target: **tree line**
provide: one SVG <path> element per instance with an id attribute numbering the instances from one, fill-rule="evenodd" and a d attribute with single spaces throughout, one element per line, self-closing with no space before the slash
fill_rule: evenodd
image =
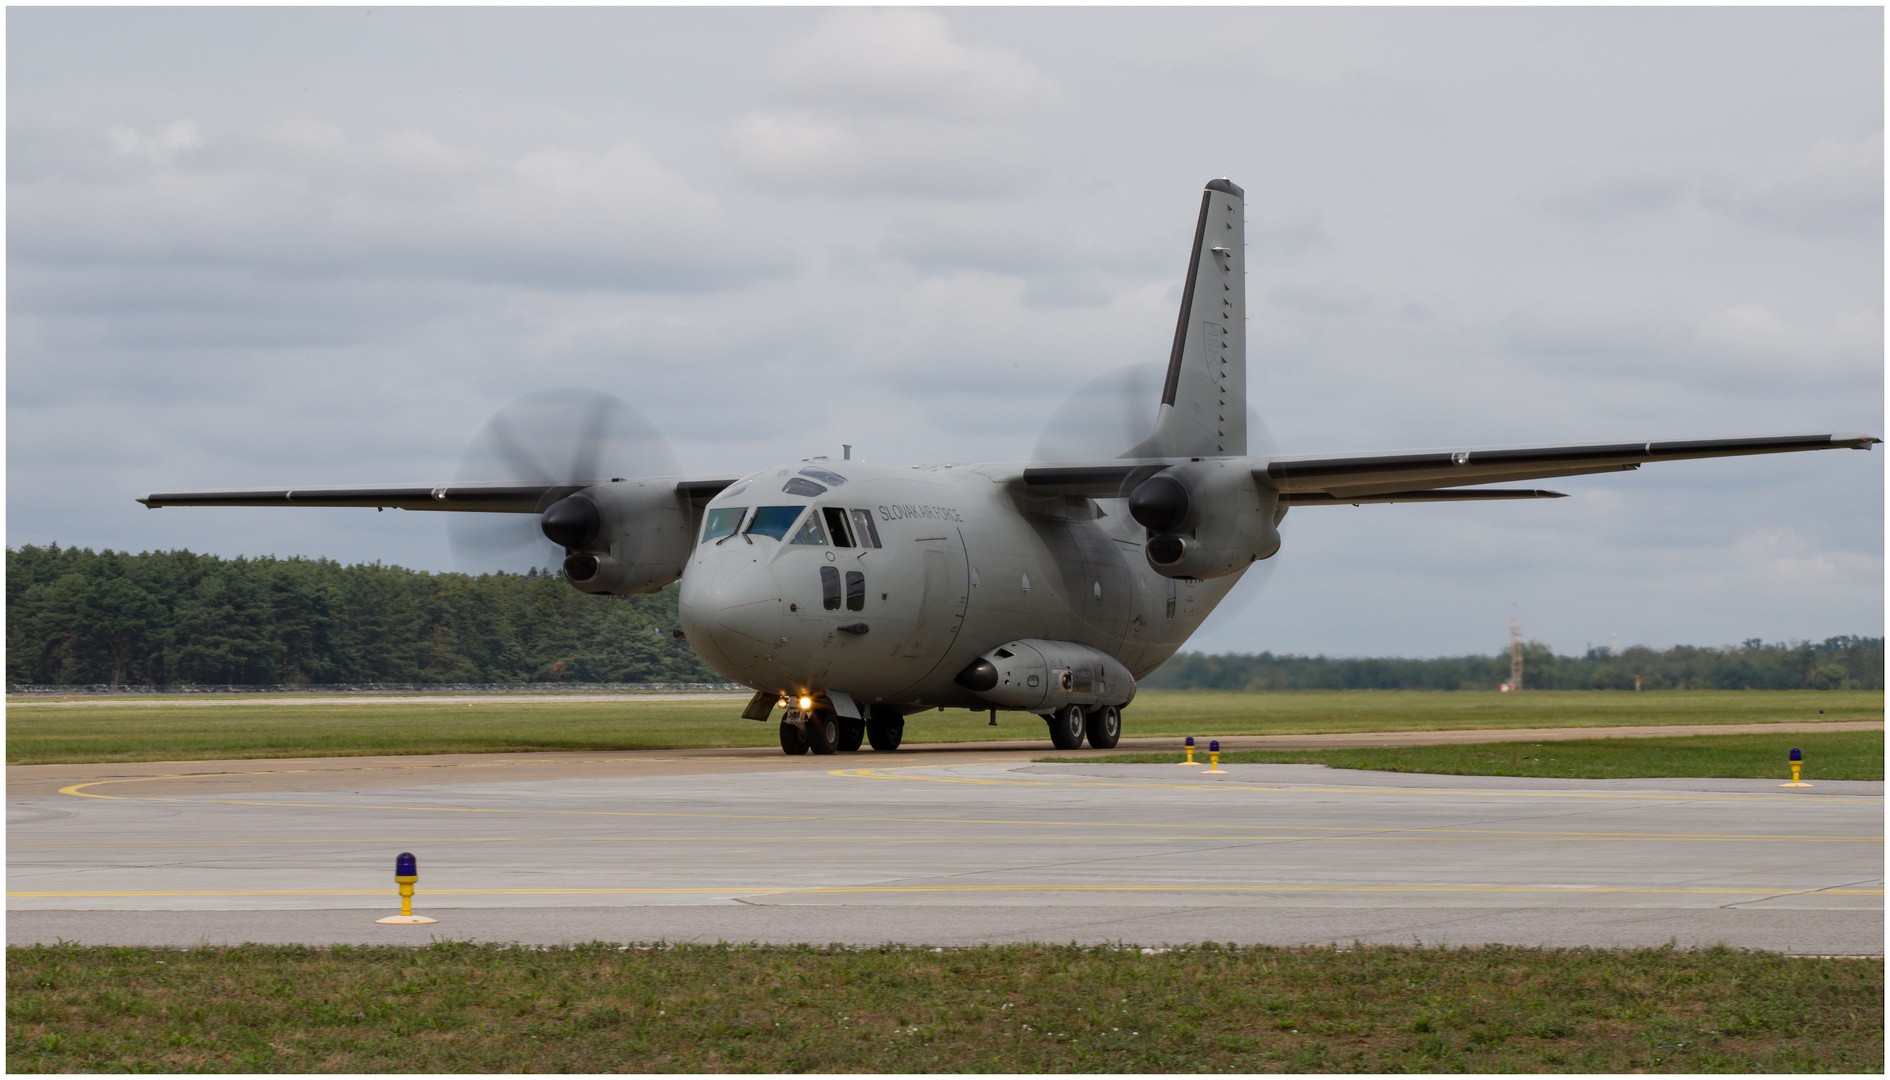
<path id="1" fill-rule="evenodd" d="M 145 686 L 410 683 L 655 682 L 722 682 L 672 630 L 678 625 L 675 587 L 656 594 L 605 598 L 578 593 L 553 573 L 429 573 L 376 563 L 345 566 L 327 558 L 225 558 L 182 550 L 134 554 L 55 546 L 6 549 L 7 677 L 9 684 Z"/>
<path id="2" fill-rule="evenodd" d="M 138 685 L 143 686 L 360 684 L 691 683 L 724 681 L 671 632 L 678 625 L 675 587 L 641 597 L 599 597 L 578 593 L 553 572 L 481 574 L 431 573 L 375 563 L 344 566 L 330 559 L 226 558 L 183 551 L 131 553 L 54 546 L 7 548 L 7 678 L 10 685 Z M 1633 689 L 1637 675 L 1645 689 L 1883 689 L 1884 639 L 1840 636 L 1816 644 L 1747 642 L 1726 648 L 1592 649 L 1582 657 L 1559 656 L 1534 641 L 1525 647 L 1525 689 Z M 1336 689 L 1492 689 L 1509 678 L 1507 650 L 1488 655 L 1421 659 L 1179 653 L 1142 683 L 1149 688 L 1263 690 Z"/>
<path id="3" fill-rule="evenodd" d="M 1541 642 L 1524 645 L 1523 688 L 1550 690 L 1601 689 L 1628 690 L 1642 689 L 1884 689 L 1884 638 L 1836 636 L 1819 643 L 1767 643 L 1755 638 L 1727 647 L 1676 646 L 1660 652 L 1637 646 L 1618 651 L 1594 647 L 1582 656 L 1559 656 Z M 1509 680 L 1510 656 L 1507 650 L 1491 654 L 1427 659 L 1306 657 L 1265 652 L 1256 655 L 1179 653 L 1140 684 L 1148 688 L 1247 690 L 1375 689 L 1494 689 Z"/>

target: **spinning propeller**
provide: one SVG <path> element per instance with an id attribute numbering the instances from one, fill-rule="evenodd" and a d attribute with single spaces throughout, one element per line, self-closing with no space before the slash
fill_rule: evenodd
<path id="1" fill-rule="evenodd" d="M 598 391 L 571 388 L 540 391 L 521 398 L 496 413 L 471 441 L 461 460 L 456 479 L 461 483 L 494 482 L 544 483 L 553 485 L 532 514 L 448 514 L 448 538 L 457 564 L 466 572 L 515 571 L 559 565 L 567 547 L 581 547 L 595 536 L 602 523 L 595 506 L 585 499 L 568 498 L 572 493 L 615 477 L 674 476 L 680 471 L 665 439 L 641 414 L 620 399 Z"/>
<path id="2" fill-rule="evenodd" d="M 1153 362 L 1123 366 L 1097 376 L 1075 389 L 1045 422 L 1031 457 L 1037 463 L 1109 460 L 1142 443 L 1154 431 L 1167 365 Z M 1227 624 L 1250 605 L 1272 574 L 1274 559 L 1253 564 L 1230 594 L 1218 605 L 1202 626 L 1211 630 Z M 1278 448 L 1263 420 L 1251 408 L 1247 408 L 1248 454 L 1274 455 Z M 1129 515 L 1128 495 L 1142 478 L 1131 478 L 1116 499 L 1103 500 L 1105 513 Z"/>

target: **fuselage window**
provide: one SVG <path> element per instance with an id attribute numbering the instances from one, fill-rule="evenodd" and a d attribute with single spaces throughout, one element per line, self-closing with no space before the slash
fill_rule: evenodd
<path id="1" fill-rule="evenodd" d="M 872 514 L 869 510 L 853 509 L 850 512 L 854 528 L 854 534 L 860 547 L 882 548 L 881 541 Z"/>
<path id="2" fill-rule="evenodd" d="M 809 514 L 791 541 L 791 544 L 824 545 L 826 540 L 822 533 L 819 520 L 817 515 Z"/>
<path id="3" fill-rule="evenodd" d="M 822 514 L 825 518 L 834 547 L 846 548 L 854 546 L 848 536 L 844 509 L 831 508 L 823 508 Z"/>
<path id="4" fill-rule="evenodd" d="M 823 565 L 819 568 L 821 576 L 823 607 L 828 610 L 839 610 L 841 605 L 841 581 L 839 572 L 835 567 Z"/>
<path id="5" fill-rule="evenodd" d="M 845 575 L 846 597 L 846 608 L 851 611 L 863 611 L 865 600 L 864 574 L 857 571 L 847 571 Z"/>
<path id="6" fill-rule="evenodd" d="M 801 475 L 814 478 L 830 486 L 836 487 L 845 484 L 848 480 L 836 473 L 822 468 L 810 466 L 799 471 Z"/>
<path id="7" fill-rule="evenodd" d="M 746 511 L 746 507 L 722 507 L 709 510 L 705 517 L 705 523 L 701 542 L 705 543 L 734 534 L 739 529 L 743 516 Z"/>
<path id="8" fill-rule="evenodd" d="M 756 509 L 746 531 L 748 535 L 758 535 L 780 540 L 786 535 L 802 511 L 803 507 L 797 506 L 763 506 Z"/>
<path id="9" fill-rule="evenodd" d="M 798 476 L 789 479 L 783 487 L 783 492 L 792 495 L 813 497 L 824 494 L 827 489 L 809 480 Z"/>

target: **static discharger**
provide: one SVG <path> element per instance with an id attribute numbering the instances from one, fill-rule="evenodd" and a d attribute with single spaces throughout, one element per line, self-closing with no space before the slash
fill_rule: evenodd
<path id="1" fill-rule="evenodd" d="M 438 921 L 427 917 L 414 915 L 412 911 L 412 899 L 417 878 L 417 860 L 412 853 L 401 853 L 396 860 L 395 876 L 401 898 L 401 914 L 375 920 L 381 924 L 432 924 Z"/>
<path id="2" fill-rule="evenodd" d="M 1219 747 L 1218 740 L 1211 740 L 1209 745 L 1210 765 L 1210 769 L 1203 772 L 1204 775 L 1209 774 L 1219 774 L 1224 772 L 1218 768 Z"/>
<path id="3" fill-rule="evenodd" d="M 1184 762 L 1179 763 L 1184 766 L 1192 766 L 1199 763 L 1194 761 L 1193 755 L 1195 746 L 1195 742 L 1192 736 L 1185 737 L 1184 748 L 1186 756 Z"/>
<path id="4" fill-rule="evenodd" d="M 1800 748 L 1792 747 L 1789 753 L 1789 763 L 1792 779 L 1790 783 L 1778 785 L 1783 788 L 1807 788 L 1815 786 L 1801 781 L 1800 776 L 1803 758 Z"/>

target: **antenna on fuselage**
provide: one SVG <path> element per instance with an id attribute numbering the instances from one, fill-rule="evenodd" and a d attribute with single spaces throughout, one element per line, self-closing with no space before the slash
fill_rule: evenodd
<path id="1" fill-rule="evenodd" d="M 852 444 L 843 444 L 843 460 L 850 460 Z"/>

